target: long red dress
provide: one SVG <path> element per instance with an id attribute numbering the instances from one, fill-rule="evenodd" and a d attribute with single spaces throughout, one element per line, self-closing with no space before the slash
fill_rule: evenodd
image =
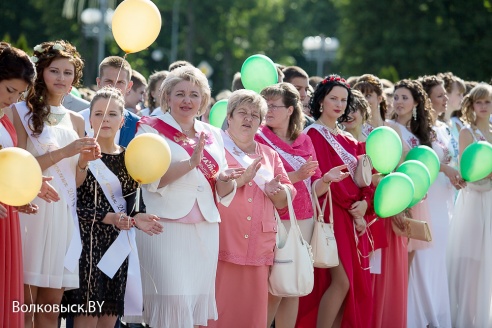
<path id="1" fill-rule="evenodd" d="M 2 204 L 7 209 L 8 213 L 8 217 L 0 220 L 0 327 L 24 327 L 24 315 L 21 311 L 14 312 L 13 302 L 18 301 L 19 306 L 23 304 L 23 278 L 22 247 L 19 218 L 16 210 L 12 207 Z M 0 144 L 4 144 L 9 137 L 15 146 L 17 143 L 17 137 L 13 125 L 6 115 L 0 118 L 0 123 L 4 126 L 9 135 L 0 135 Z"/>
<path id="2" fill-rule="evenodd" d="M 345 304 L 341 327 L 370 327 L 373 303 L 372 298 L 371 278 L 369 270 L 369 259 L 362 256 L 359 259 L 354 234 L 353 219 L 348 211 L 353 203 L 364 199 L 371 205 L 373 188 L 359 188 L 349 176 L 340 182 L 330 184 L 333 198 L 334 224 L 334 230 L 340 259 L 350 283 L 350 287 L 345 300 Z M 329 269 L 315 269 L 315 283 L 313 291 L 310 295 L 300 298 L 299 310 L 296 327 L 301 328 L 315 328 L 316 324 L 319 304 L 322 296 L 329 286 L 331 281 Z M 312 128 L 306 132 L 311 139 L 315 148 L 321 172 L 325 173 L 334 167 L 345 164 L 341 158 L 321 134 L 316 129 Z M 364 145 L 346 135 L 340 134 L 334 137 L 346 151 L 356 157 L 364 152 Z M 370 252 L 367 234 L 360 236 L 358 248 L 365 257 Z M 328 205 L 324 213 L 326 220 L 330 217 Z M 320 198 L 321 203 L 324 198 Z"/>

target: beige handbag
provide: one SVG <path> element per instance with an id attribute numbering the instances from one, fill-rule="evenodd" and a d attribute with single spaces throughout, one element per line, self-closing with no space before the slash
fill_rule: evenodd
<path id="1" fill-rule="evenodd" d="M 358 158 L 358 162 L 356 170 L 354 176 L 354 181 L 360 188 L 369 186 L 372 182 L 372 168 L 373 170 L 372 162 L 369 156 L 364 154 L 365 155 L 359 155 Z"/>
<path id="2" fill-rule="evenodd" d="M 269 291 L 272 295 L 284 297 L 292 297 L 305 296 L 312 292 L 314 284 L 314 270 L 313 266 L 311 248 L 308 242 L 304 240 L 297 222 L 292 204 L 292 201 L 289 188 L 284 187 L 287 194 L 288 208 L 291 226 L 287 233 L 286 230 L 276 210 L 275 215 L 278 226 L 277 241 L 275 249 L 274 262 L 270 269 L 269 280 Z"/>
<path id="3" fill-rule="evenodd" d="M 409 238 L 428 242 L 432 241 L 432 235 L 428 223 L 425 221 L 417 220 L 406 217 L 404 217 L 404 225 L 406 229 L 402 230 L 396 226 L 394 222 L 392 222 L 392 227 L 395 234 Z"/>
<path id="4" fill-rule="evenodd" d="M 336 240 L 334 235 L 333 218 L 333 210 L 331 193 L 331 189 L 329 185 L 323 204 L 321 209 L 315 190 L 315 184 L 312 185 L 312 195 L 315 221 L 314 222 L 314 228 L 311 243 L 314 260 L 314 267 L 319 268 L 329 268 L 339 266 L 339 260 Z M 330 212 L 329 219 L 329 223 L 324 222 L 324 215 L 327 199 L 329 199 Z"/>

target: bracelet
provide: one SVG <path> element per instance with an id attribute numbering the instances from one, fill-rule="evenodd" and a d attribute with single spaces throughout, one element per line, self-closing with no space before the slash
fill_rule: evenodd
<path id="1" fill-rule="evenodd" d="M 324 174 L 323 177 L 321 179 L 323 183 L 330 184 L 333 182 L 331 181 L 327 181 L 329 182 L 325 181 L 324 177 L 325 178 Z"/>
<path id="2" fill-rule="evenodd" d="M 78 161 L 77 164 L 77 165 L 79 172 L 87 172 L 88 168 L 88 163 L 83 169 L 80 165 Z"/>

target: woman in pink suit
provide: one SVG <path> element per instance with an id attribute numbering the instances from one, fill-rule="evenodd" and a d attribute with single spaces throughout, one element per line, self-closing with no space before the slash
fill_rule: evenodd
<path id="1" fill-rule="evenodd" d="M 219 257 L 216 280 L 216 297 L 218 313 L 218 321 L 208 323 L 212 327 L 267 327 L 268 280 L 269 268 L 273 263 L 273 253 L 278 225 L 274 217 L 274 209 L 284 209 L 287 205 L 287 192 L 291 192 L 293 199 L 296 192 L 288 177 L 278 154 L 269 147 L 256 142 L 254 137 L 267 110 L 267 103 L 261 96 L 251 90 L 238 90 L 229 97 L 227 113 L 228 129 L 223 135 L 227 163 L 230 168 L 245 168 L 244 173 L 238 178 L 236 195 L 228 207 L 218 205 L 221 218 L 219 233 Z"/>
<path id="2" fill-rule="evenodd" d="M 359 188 L 351 177 L 330 186 L 333 194 L 334 230 L 337 242 L 340 265 L 330 269 L 315 269 L 315 284 L 313 292 L 309 295 L 300 299 L 297 327 L 368 327 L 371 319 L 372 303 L 371 280 L 368 261 L 369 247 L 364 216 L 373 198 L 372 188 Z M 326 172 L 336 166 L 347 165 L 349 171 L 353 177 L 357 164 L 357 156 L 364 153 L 364 145 L 355 140 L 351 135 L 340 130 L 337 123 L 345 121 L 353 109 L 350 87 L 345 80 L 336 75 L 330 75 L 318 84 L 310 104 L 311 113 L 317 121 L 305 130 L 312 141 L 315 148 L 321 172 Z M 323 217 L 329 218 L 328 207 Z"/>

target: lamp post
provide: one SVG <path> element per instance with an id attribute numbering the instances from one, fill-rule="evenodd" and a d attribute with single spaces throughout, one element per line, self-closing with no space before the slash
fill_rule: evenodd
<path id="1" fill-rule="evenodd" d="M 316 61 L 317 65 L 316 76 L 323 76 L 323 67 L 325 61 L 332 61 L 335 57 L 336 52 L 339 47 L 339 42 L 337 38 L 331 37 L 325 37 L 323 34 L 318 36 L 309 36 L 305 38 L 302 43 L 304 54 L 307 60 L 311 60 Z"/>
<path id="2" fill-rule="evenodd" d="M 97 38 L 97 56 L 98 64 L 104 59 L 105 55 L 105 41 L 109 31 L 109 27 L 111 26 L 112 17 L 114 12 L 112 9 L 108 9 L 108 5 L 107 0 L 99 0 L 99 8 L 88 8 L 84 10 L 81 14 L 81 20 L 84 25 L 83 30 L 86 37 Z"/>

